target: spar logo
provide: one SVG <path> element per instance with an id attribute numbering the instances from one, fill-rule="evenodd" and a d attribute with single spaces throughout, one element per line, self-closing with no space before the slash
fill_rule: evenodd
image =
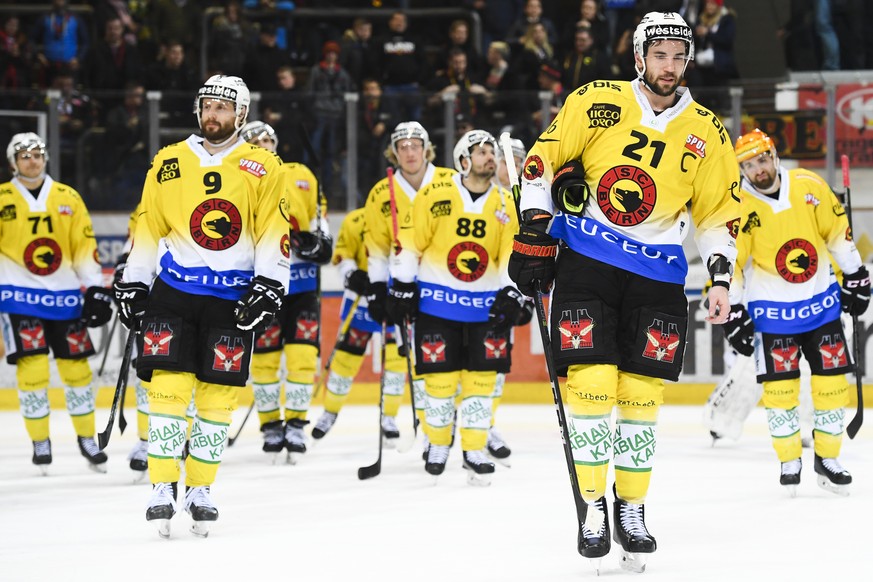
<path id="1" fill-rule="evenodd" d="M 62 260 L 62 252 L 57 242 L 52 239 L 42 237 L 34 240 L 28 244 L 24 251 L 23 260 L 28 271 L 38 276 L 47 276 L 56 272 L 60 267 Z"/>
<path id="2" fill-rule="evenodd" d="M 852 127 L 860 129 L 873 128 L 873 88 L 869 87 L 857 90 L 847 94 L 840 98 L 836 106 L 836 111 L 837 115 L 842 122 Z"/>
<path id="3" fill-rule="evenodd" d="M 200 246 L 208 250 L 221 250 L 229 248 L 236 244 L 240 237 L 242 228 L 241 214 L 234 204 L 226 200 L 218 198 L 213 198 L 203 202 L 196 207 L 190 218 L 189 227 L 193 240 Z"/>
<path id="4" fill-rule="evenodd" d="M 470 241 L 465 241 L 455 245 L 448 253 L 447 265 L 450 272 L 455 278 L 464 282 L 473 282 L 481 278 L 485 273 L 489 261 L 487 252 L 480 244 Z"/>
<path id="5" fill-rule="evenodd" d="M 609 221 L 618 226 L 633 226 L 642 222 L 651 214 L 657 199 L 657 190 L 654 182 L 650 175 L 643 170 L 634 166 L 622 165 L 611 168 L 601 178 L 597 187 L 597 203 L 601 210 Z"/>
<path id="6" fill-rule="evenodd" d="M 783 279 L 791 283 L 803 283 L 809 280 L 816 274 L 818 267 L 818 259 L 815 247 L 808 241 L 804 239 L 792 239 L 782 245 L 776 255 L 775 262 L 776 270 Z"/>

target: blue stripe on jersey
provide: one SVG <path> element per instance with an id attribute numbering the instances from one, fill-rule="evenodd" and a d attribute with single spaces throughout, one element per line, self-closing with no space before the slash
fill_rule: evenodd
<path id="1" fill-rule="evenodd" d="M 783 335 L 806 332 L 815 329 L 828 322 L 839 319 L 841 310 L 840 295 L 840 286 L 834 281 L 827 290 L 808 299 L 792 302 L 757 300 L 749 302 L 748 309 L 755 326 L 756 331 Z"/>
<path id="2" fill-rule="evenodd" d="M 175 262 L 171 253 L 167 252 L 161 258 L 160 263 L 162 268 L 159 277 L 170 286 L 182 292 L 198 295 L 205 295 L 232 300 L 239 300 L 249 288 L 250 282 L 254 275 L 253 271 L 230 270 L 226 271 L 215 271 L 208 267 L 185 267 Z"/>
<path id="3" fill-rule="evenodd" d="M 684 285 L 688 269 L 687 261 L 681 245 L 647 245 L 630 238 L 589 217 L 581 217 L 560 213 L 555 216 L 550 231 L 553 237 L 562 239 L 572 250 L 580 254 L 627 271 L 658 281 Z"/>
<path id="4" fill-rule="evenodd" d="M 307 292 L 315 291 L 317 288 L 317 278 L 318 266 L 313 263 L 304 262 L 291 264 L 287 294 L 290 295 Z"/>
<path id="5" fill-rule="evenodd" d="M 36 317 L 49 320 L 68 320 L 80 318 L 82 303 L 82 296 L 79 289 L 67 291 L 54 291 L 21 287 L 12 285 L 0 285 L 0 312 Z"/>
<path id="6" fill-rule="evenodd" d="M 381 324 L 375 321 L 370 318 L 368 310 L 366 306 L 358 306 L 352 319 L 351 326 L 356 329 L 372 333 L 377 333 L 381 332 Z M 344 298 L 341 308 L 340 319 L 342 325 L 354 301 L 349 298 Z"/>
<path id="7" fill-rule="evenodd" d="M 488 322 L 489 307 L 493 304 L 497 291 L 465 291 L 419 280 L 418 283 L 420 294 L 419 311 L 445 319 L 464 322 Z"/>

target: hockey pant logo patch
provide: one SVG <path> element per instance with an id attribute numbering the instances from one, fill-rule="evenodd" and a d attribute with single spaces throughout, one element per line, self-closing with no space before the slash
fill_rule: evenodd
<path id="1" fill-rule="evenodd" d="M 495 360 L 506 359 L 508 355 L 508 339 L 505 335 L 492 332 L 488 332 L 485 337 L 483 344 L 485 349 L 485 360 Z"/>
<path id="2" fill-rule="evenodd" d="M 681 343 L 681 337 L 676 323 L 667 323 L 662 319 L 655 318 L 645 331 L 647 342 L 642 354 L 644 358 L 660 362 L 673 363 L 676 357 L 677 349 Z"/>
<path id="3" fill-rule="evenodd" d="M 295 339 L 313 342 L 318 341 L 318 328 L 319 330 L 318 314 L 313 312 L 301 312 L 301 313 L 296 322 Z"/>
<path id="4" fill-rule="evenodd" d="M 597 323 L 589 314 L 588 309 L 581 308 L 573 309 L 563 310 L 559 321 L 558 328 L 560 335 L 560 347 L 561 351 L 585 349 L 590 349 L 594 347 L 593 331 Z"/>
<path id="5" fill-rule="evenodd" d="M 214 356 L 212 364 L 212 369 L 219 372 L 238 373 L 242 371 L 242 364 L 245 353 L 245 347 L 242 338 L 238 337 L 221 336 L 218 342 L 213 345 L 213 350 Z"/>
<path id="6" fill-rule="evenodd" d="M 26 352 L 39 350 L 47 347 L 45 335 L 45 330 L 42 324 L 39 320 L 25 320 L 20 323 L 18 330 L 22 351 Z"/>
<path id="7" fill-rule="evenodd" d="M 169 323 L 163 322 L 152 322 L 147 324 L 143 334 L 143 356 L 148 357 L 169 357 L 171 353 L 171 343 L 175 335 L 174 329 Z"/>
<path id="8" fill-rule="evenodd" d="M 769 354 L 774 373 L 779 373 L 790 372 L 798 370 L 800 353 L 797 345 L 792 338 L 775 339 L 769 350 Z"/>
<path id="9" fill-rule="evenodd" d="M 427 363 L 441 363 L 446 361 L 446 342 L 441 334 L 428 334 L 423 336 L 421 344 L 422 360 Z"/>
<path id="10" fill-rule="evenodd" d="M 821 343 L 819 345 L 819 350 L 822 360 L 822 370 L 829 370 L 839 369 L 848 366 L 848 352 L 847 347 L 841 335 L 838 333 L 831 335 L 829 334 L 823 335 Z"/>
<path id="11" fill-rule="evenodd" d="M 68 327 L 66 331 L 66 340 L 69 352 L 71 356 L 87 353 L 93 350 L 93 346 L 90 339 L 87 329 L 81 325 L 74 324 Z"/>
<path id="12" fill-rule="evenodd" d="M 273 322 L 262 333 L 257 335 L 255 347 L 256 350 L 261 350 L 268 351 L 272 348 L 278 348 L 281 344 L 281 328 L 278 321 L 274 318 Z"/>

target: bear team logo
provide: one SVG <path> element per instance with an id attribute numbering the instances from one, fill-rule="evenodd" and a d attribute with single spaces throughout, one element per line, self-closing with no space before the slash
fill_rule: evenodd
<path id="1" fill-rule="evenodd" d="M 242 338 L 238 337 L 221 336 L 218 342 L 215 343 L 213 347 L 214 356 L 212 369 L 216 371 L 232 373 L 239 373 L 242 369 L 242 361 L 245 354 L 244 344 Z"/>
<path id="2" fill-rule="evenodd" d="M 204 201 L 197 206 L 190 217 L 189 228 L 193 240 L 201 247 L 210 250 L 223 250 L 231 247 L 239 241 L 242 230 L 241 214 L 234 204 L 226 200 L 218 198 L 213 198 Z"/>
<path id="3" fill-rule="evenodd" d="M 171 342 L 174 336 L 174 330 L 166 323 L 150 323 L 146 328 L 143 334 L 143 351 L 145 356 L 154 356 L 158 357 L 170 355 Z"/>
<path id="4" fill-rule="evenodd" d="M 593 348 L 593 330 L 596 325 L 595 321 L 588 313 L 588 309 L 576 309 L 575 313 L 571 310 L 563 310 L 558 327 L 561 337 L 561 351 Z"/>
<path id="5" fill-rule="evenodd" d="M 62 252 L 57 242 L 49 238 L 41 237 L 34 240 L 27 245 L 24 251 L 23 260 L 24 264 L 28 271 L 38 276 L 46 276 L 55 273 L 60 267 L 62 260 Z"/>
<path id="6" fill-rule="evenodd" d="M 93 346 L 86 328 L 81 325 L 75 324 L 68 327 L 66 331 L 66 340 L 68 344 L 70 355 L 76 355 L 85 353 L 93 349 Z"/>
<path id="7" fill-rule="evenodd" d="M 657 199 L 657 189 L 651 176 L 643 170 L 634 166 L 622 165 L 611 168 L 601 178 L 597 187 L 597 203 L 606 218 L 615 225 L 622 226 L 633 226 L 641 223 L 651 214 Z"/>
<path id="8" fill-rule="evenodd" d="M 31 321 L 25 320 L 20 323 L 18 330 L 18 334 L 21 342 L 22 351 L 32 351 L 42 349 L 46 347 L 45 331 L 41 323 L 37 320 Z"/>
<path id="9" fill-rule="evenodd" d="M 819 348 L 820 354 L 822 358 L 822 368 L 826 370 L 838 369 L 848 365 L 848 355 L 845 342 L 839 333 L 832 336 L 829 334 L 823 335 Z"/>
<path id="10" fill-rule="evenodd" d="M 790 240 L 782 245 L 775 257 L 775 267 L 780 276 L 785 280 L 791 283 L 803 283 L 809 280 L 816 274 L 818 267 L 818 259 L 817 252 L 813 244 L 806 240 L 797 238 Z"/>
<path id="11" fill-rule="evenodd" d="M 772 359 L 775 373 L 788 372 L 798 369 L 799 363 L 799 349 L 792 338 L 784 338 L 780 339 L 776 339 L 771 346 L 770 351 L 770 355 Z"/>
<path id="12" fill-rule="evenodd" d="M 424 361 L 428 363 L 441 363 L 446 361 L 446 342 L 441 334 L 429 334 L 423 336 L 421 344 L 421 351 Z"/>
<path id="13" fill-rule="evenodd" d="M 676 323 L 665 324 L 663 320 L 655 318 L 650 326 L 646 329 L 646 336 L 647 342 L 642 354 L 643 357 L 661 362 L 670 363 L 674 362 L 678 347 L 682 341 Z"/>
<path id="14" fill-rule="evenodd" d="M 475 242 L 469 241 L 464 241 L 457 244 L 449 251 L 447 259 L 447 266 L 450 272 L 455 278 L 464 282 L 472 282 L 481 278 L 486 272 L 489 260 L 487 251 L 482 246 Z"/>
<path id="15" fill-rule="evenodd" d="M 524 178 L 530 181 L 542 177 L 544 172 L 544 164 L 541 158 L 537 155 L 533 155 L 528 157 L 524 164 L 523 173 Z"/>
<path id="16" fill-rule="evenodd" d="M 483 343 L 485 348 L 485 359 L 487 360 L 506 359 L 508 354 L 508 340 L 506 336 L 501 334 L 496 334 L 493 332 L 488 332 L 486 335 Z"/>

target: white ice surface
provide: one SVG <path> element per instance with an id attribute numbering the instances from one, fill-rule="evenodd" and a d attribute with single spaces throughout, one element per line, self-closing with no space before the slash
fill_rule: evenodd
<path id="1" fill-rule="evenodd" d="M 134 411 L 126 411 L 131 423 L 124 435 L 114 434 L 109 446 L 109 474 L 101 475 L 89 471 L 78 451 L 67 414 L 54 410 L 51 420 L 54 461 L 46 478 L 30 463 L 31 447 L 18 412 L 0 412 L 0 579 L 4 581 L 248 581 L 285 580 L 314 582 L 388 580 L 400 582 L 513 581 L 578 581 L 595 577 L 590 564 L 576 553 L 576 525 L 569 481 L 552 406 L 506 405 L 499 412 L 499 428 L 513 451 L 511 470 L 498 466 L 491 488 L 467 486 L 457 443 L 437 486 L 424 471 L 418 446 L 405 456 L 386 449 L 381 476 L 361 483 L 355 469 L 376 460 L 376 407 L 346 407 L 331 433 L 296 466 L 267 464 L 253 417 L 238 442 L 226 452 L 212 495 L 221 513 L 207 540 L 192 537 L 189 516 L 175 515 L 171 540 L 162 540 L 144 518 L 149 484 L 132 485 L 126 457 L 136 438 Z M 659 543 L 642 576 L 620 570 L 616 544 L 601 566 L 602 579 L 634 578 L 657 581 L 873 580 L 869 533 L 873 510 L 872 426 L 864 426 L 855 441 L 845 440 L 841 460 L 855 478 L 850 497 L 840 498 L 816 487 L 811 450 L 804 450 L 802 481 L 793 500 L 778 483 L 779 465 L 770 446 L 763 410 L 755 409 L 741 440 L 711 447 L 698 407 L 663 407 L 658 430 L 657 460 L 646 508 L 648 527 Z M 98 430 L 105 425 L 107 410 L 99 410 Z M 409 425 L 408 410 L 400 418 L 401 431 Z M 236 411 L 232 435 L 245 411 Z"/>

